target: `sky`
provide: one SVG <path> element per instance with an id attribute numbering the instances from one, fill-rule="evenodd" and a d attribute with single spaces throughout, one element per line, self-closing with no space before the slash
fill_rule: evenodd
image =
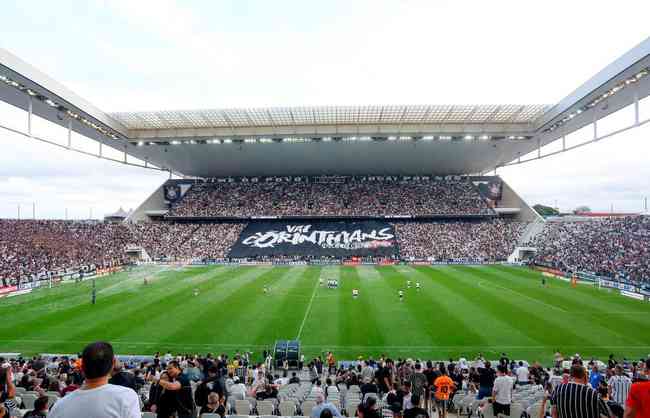
<path id="1" fill-rule="evenodd" d="M 233 107 L 379 104 L 555 104 L 597 72 L 649 36 L 650 1 L 626 1 L 625 11 L 615 10 L 608 1 L 538 1 L 330 0 L 326 1 L 252 0 L 216 1 L 126 0 L 50 1 L 5 1 L 0 19 L 1 45 L 106 112 Z M 169 176 L 163 173 L 131 167 L 69 152 L 0 129 L 0 217 L 22 217 L 53 218 L 99 218 L 120 208 L 136 208 Z M 643 211 L 643 198 L 650 195 L 650 124 L 574 151 L 497 171 L 529 204 L 542 203 L 568 211 L 582 204 L 601 211 Z M 0 124 L 24 129 L 26 114 L 0 102 Z M 61 141 L 66 132 L 37 120 L 35 133 Z M 619 126 L 632 120 L 630 111 L 620 112 L 603 125 Z M 95 145 L 77 136 L 73 144 L 90 149 Z M 588 133 L 578 132 L 570 141 L 588 140 Z M 642 110 L 650 118 L 650 103 L 646 98 Z"/>

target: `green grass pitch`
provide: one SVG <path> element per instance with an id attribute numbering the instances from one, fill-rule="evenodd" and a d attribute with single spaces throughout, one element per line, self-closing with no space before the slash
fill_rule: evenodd
<path id="1" fill-rule="evenodd" d="M 638 358 L 650 354 L 650 304 L 623 297 L 614 292 L 583 284 L 575 288 L 562 281 L 550 278 L 548 288 L 541 287 L 541 274 L 524 268 L 501 266 L 460 266 L 420 267 L 408 266 L 244 267 L 222 266 L 179 267 L 145 266 L 97 280 L 97 305 L 91 305 L 91 281 L 64 285 L 51 289 L 39 289 L 30 294 L 0 300 L 0 352 L 45 353 L 76 353 L 88 342 L 100 339 L 111 341 L 120 354 L 149 354 L 157 351 L 231 353 L 248 349 L 258 355 L 278 339 L 300 339 L 307 358 L 331 350 L 338 359 L 355 359 L 360 355 L 443 359 L 461 356 L 474 357 L 479 351 L 494 359 L 503 351 L 513 357 L 550 363 L 554 350 L 604 358 L 612 352 L 618 357 Z M 329 289 L 318 283 L 336 277 L 342 286 L 338 289 Z M 402 288 L 405 293 L 404 302 L 399 301 L 398 292 Z M 357 299 L 351 298 L 354 287 L 361 292 Z M 406 289 L 406 280 L 412 280 L 412 288 Z M 421 291 L 415 289 L 415 282 L 421 282 Z"/>

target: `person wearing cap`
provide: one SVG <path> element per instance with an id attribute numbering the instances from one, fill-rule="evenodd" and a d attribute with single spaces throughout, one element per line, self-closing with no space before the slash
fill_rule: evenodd
<path id="1" fill-rule="evenodd" d="M 329 410 L 333 417 L 341 418 L 341 414 L 337 407 L 330 402 L 326 401 L 324 395 L 320 393 L 316 395 L 316 406 L 312 410 L 311 415 L 310 413 L 310 418 L 321 418 L 321 413 L 325 410 Z"/>

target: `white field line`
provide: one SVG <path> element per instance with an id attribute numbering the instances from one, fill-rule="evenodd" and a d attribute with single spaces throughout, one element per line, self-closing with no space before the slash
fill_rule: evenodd
<path id="1" fill-rule="evenodd" d="M 489 282 L 488 285 L 496 287 L 516 294 L 524 297 L 537 303 L 548 307 L 552 309 L 558 310 L 565 313 L 569 313 L 562 308 L 552 305 L 546 303 L 542 301 L 522 293 L 509 288 L 505 287 Z M 480 286 L 487 283 L 483 281 L 479 281 L 478 284 Z"/>
<path id="2" fill-rule="evenodd" d="M 296 340 L 299 340 L 305 325 L 308 316 L 311 310 L 320 282 L 320 278 L 316 280 L 314 288 L 311 297 L 310 301 L 306 310 L 300 327 L 297 335 Z"/>

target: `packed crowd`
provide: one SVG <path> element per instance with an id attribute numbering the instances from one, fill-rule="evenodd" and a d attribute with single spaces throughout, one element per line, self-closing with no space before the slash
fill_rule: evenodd
<path id="1" fill-rule="evenodd" d="M 125 264 L 128 260 L 126 249 L 133 246 L 141 246 L 152 259 L 225 258 L 245 225 L 239 224 L 187 224 L 159 223 L 117 224 L 113 223 L 66 221 L 38 220 L 0 220 L 0 286 L 14 285 L 21 281 L 30 281 L 49 272 L 55 272 L 94 265 L 98 268 Z"/>
<path id="2" fill-rule="evenodd" d="M 526 223 L 497 219 L 484 221 L 453 221 L 429 223 L 420 223 L 412 222 L 395 224 L 395 228 L 402 259 L 423 259 L 433 261 L 466 260 L 487 261 L 497 261 L 506 260 L 513 250 L 519 238 L 526 227 Z"/>
<path id="3" fill-rule="evenodd" d="M 105 223 L 96 223 L 65 221 L 26 220 L 0 220 L 0 277 L 6 286 L 8 278 L 16 278 L 51 271 L 91 264 L 98 266 L 107 266 L 123 262 L 125 258 L 124 248 L 131 238 L 129 232 L 120 225 Z"/>
<path id="4" fill-rule="evenodd" d="M 592 359 L 587 363 L 578 354 L 566 360 L 557 352 L 553 367 L 544 367 L 538 363 L 511 360 L 505 353 L 492 363 L 479 354 L 472 362 L 464 358 L 437 363 L 415 359 L 392 359 L 384 355 L 377 359 L 337 362 L 331 352 L 308 361 L 302 355 L 296 369 L 290 370 L 287 361 L 275 365 L 272 354 L 266 351 L 254 363 L 249 352 L 214 356 L 160 354 L 123 363 L 116 359 L 110 343 L 97 342 L 88 345 L 78 358 L 61 357 L 0 360 L 0 417 L 76 417 L 141 418 L 143 411 L 159 418 L 187 418 L 199 416 L 254 415 L 304 416 L 314 418 L 352 417 L 369 418 L 391 417 L 426 418 L 435 413 L 442 418 L 451 410 L 471 416 L 475 413 L 543 418 L 551 411 L 554 418 L 582 417 L 587 418 L 642 418 L 648 415 L 650 404 L 650 358 L 632 362 L 625 359 L 619 363 L 611 354 L 607 363 Z"/>
<path id="5" fill-rule="evenodd" d="M 110 223 L 59 221 L 26 221 L 0 220 L 0 274 L 3 286 L 16 284 L 19 280 L 26 281 L 46 272 L 55 272 L 62 269 L 74 269 L 92 264 L 98 267 L 128 262 L 125 249 L 131 247 L 141 247 L 152 260 L 226 259 L 246 224 L 225 223 L 211 224 L 159 222 L 114 224 Z M 402 259 L 442 261 L 455 260 L 474 260 L 491 261 L 507 259 L 525 224 L 501 220 L 482 221 L 443 221 L 431 223 L 398 223 L 394 225 Z"/>
<path id="6" fill-rule="evenodd" d="M 602 219 L 579 221 L 552 221 L 547 223 L 543 231 L 536 236 L 532 245 L 537 248 L 536 263 L 570 272 L 577 271 L 584 271 L 613 278 L 624 279 L 628 282 L 650 284 L 650 216 L 631 216 L 623 218 Z"/>
<path id="7" fill-rule="evenodd" d="M 175 259 L 206 258 L 226 258 L 231 246 L 234 244 L 245 225 L 241 224 L 215 224 L 159 223 L 149 222 L 128 225 L 133 237 L 132 241 L 142 246 L 150 257 L 154 259 L 168 258 Z"/>
<path id="8" fill-rule="evenodd" d="M 167 216 L 178 217 L 200 216 L 205 217 L 297 216 L 373 216 L 488 214 L 493 213 L 479 193 L 478 189 L 469 181 L 464 180 L 398 181 L 355 181 L 351 180 L 340 183 L 297 182 L 221 183 L 201 183 L 193 185 L 179 201 L 173 204 Z"/>

